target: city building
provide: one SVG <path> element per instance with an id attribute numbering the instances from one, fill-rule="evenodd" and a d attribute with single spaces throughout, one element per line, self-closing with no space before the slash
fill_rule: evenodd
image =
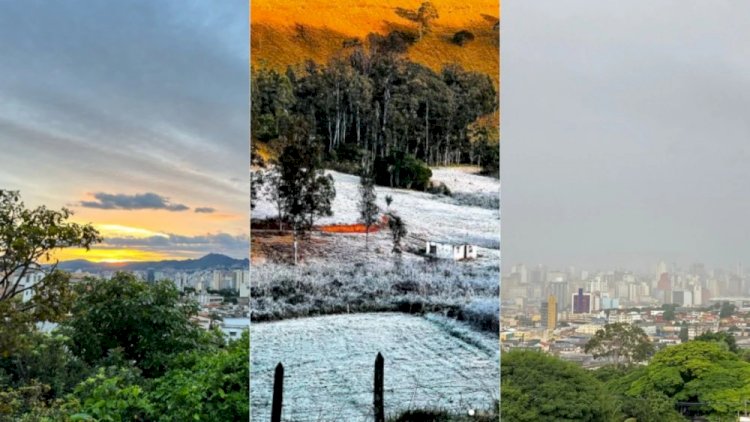
<path id="1" fill-rule="evenodd" d="M 549 296 L 547 301 L 542 302 L 541 309 L 541 320 L 542 326 L 551 330 L 555 329 L 557 325 L 557 301 L 556 296 Z"/>
<path id="2" fill-rule="evenodd" d="M 582 288 L 579 288 L 577 293 L 572 294 L 571 298 L 572 308 L 572 314 L 584 314 L 591 313 L 592 309 L 592 302 L 591 293 L 584 293 Z"/>

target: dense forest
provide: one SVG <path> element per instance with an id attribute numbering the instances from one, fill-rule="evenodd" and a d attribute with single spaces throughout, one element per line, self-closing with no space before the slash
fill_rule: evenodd
<path id="1" fill-rule="evenodd" d="M 353 39 L 346 42 L 340 54 L 324 65 L 309 60 L 296 68 L 289 67 L 285 73 L 261 67 L 252 71 L 252 106 L 251 121 L 253 138 L 271 150 L 280 151 L 284 145 L 299 135 L 299 127 L 305 127 L 307 141 L 319 143 L 327 161 L 339 165 L 359 162 L 363 155 L 374 157 L 376 166 L 397 166 L 400 160 L 418 160 L 430 165 L 472 164 L 482 166 L 487 174 L 495 174 L 499 165 L 499 136 L 497 126 L 491 117 L 498 109 L 498 96 L 490 76 L 466 70 L 457 65 L 446 66 L 440 73 L 404 57 L 409 45 L 417 41 L 417 35 L 395 30 L 388 35 L 370 34 L 364 41 Z"/>

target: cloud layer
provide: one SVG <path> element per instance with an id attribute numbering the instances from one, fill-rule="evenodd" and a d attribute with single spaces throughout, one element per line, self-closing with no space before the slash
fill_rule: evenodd
<path id="1" fill-rule="evenodd" d="M 193 236 L 187 236 L 176 234 L 168 233 L 165 235 L 142 237 L 105 237 L 102 244 L 95 247 L 100 248 L 123 249 L 134 249 L 161 252 L 177 255 L 192 256 L 199 256 L 208 253 L 220 253 L 240 259 L 248 257 L 249 239 L 247 235 L 232 235 L 225 233 L 218 233 Z"/>
<path id="2" fill-rule="evenodd" d="M 185 211 L 191 209 L 183 204 L 173 203 L 166 197 L 153 193 L 147 193 L 130 195 L 124 194 L 112 194 L 100 192 L 92 194 L 97 201 L 81 201 L 80 206 L 89 208 L 108 209 L 141 210 L 145 209 L 175 211 Z"/>
<path id="3" fill-rule="evenodd" d="M 28 0 L 17 2 L 0 2 L 0 103 L 0 145 L 4 159 L 0 187 L 19 189 L 28 203 L 62 206 L 85 192 L 157 192 L 168 195 L 177 205 L 193 201 L 237 215 L 247 213 L 249 189 L 248 122 L 248 0 L 209 2 L 189 0 L 129 0 L 114 2 L 60 2 L 45 0 Z"/>

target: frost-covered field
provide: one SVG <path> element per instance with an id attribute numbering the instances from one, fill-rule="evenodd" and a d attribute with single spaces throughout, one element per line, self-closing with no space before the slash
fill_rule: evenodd
<path id="1" fill-rule="evenodd" d="M 334 266 L 329 262 L 307 263 L 296 267 L 280 264 L 265 264 L 251 267 L 251 314 L 254 321 L 268 321 L 288 318 L 352 312 L 393 311 L 398 310 L 411 313 L 442 311 L 470 322 L 475 326 L 484 330 L 497 332 L 499 327 L 497 306 L 499 291 L 497 266 L 473 266 L 456 264 L 450 261 L 437 261 L 429 262 L 415 260 L 403 263 L 398 269 L 390 264 L 361 264 L 343 261 Z"/>
<path id="2" fill-rule="evenodd" d="M 438 408 L 464 414 L 470 409 L 490 409 L 498 397 L 498 338 L 465 328 L 462 324 L 435 316 L 421 317 L 392 313 L 328 316 L 252 324 L 251 406 L 252 420 L 270 420 L 270 414 L 274 368 L 279 361 L 285 366 L 283 419 L 287 421 L 372 421 L 372 393 L 374 362 L 377 352 L 382 353 L 385 359 L 385 374 L 384 379 L 386 418 L 409 409 Z"/>
<path id="3" fill-rule="evenodd" d="M 378 186 L 376 189 L 378 206 L 384 211 L 388 209 L 385 200 L 385 195 L 390 195 L 393 199 L 390 209 L 399 213 L 406 224 L 412 239 L 416 238 L 422 241 L 431 240 L 440 240 L 472 243 L 486 249 L 499 249 L 500 237 L 500 213 L 498 208 L 462 205 L 449 198 L 422 192 Z M 454 194 L 491 195 L 499 197 L 500 187 L 499 180 L 470 173 L 467 168 L 435 168 L 431 180 L 445 183 Z M 359 197 L 358 188 L 359 180 L 358 176 L 331 171 L 327 171 L 333 176 L 337 193 L 333 206 L 334 216 L 319 219 L 315 224 L 356 223 L 360 217 L 357 207 Z M 253 211 L 253 219 L 261 219 L 276 216 L 276 210 L 271 202 L 260 200 Z"/>
<path id="4" fill-rule="evenodd" d="M 495 195 L 499 196 L 500 192 L 500 183 L 499 179 L 483 176 L 476 174 L 479 168 L 471 167 L 439 167 L 435 168 L 431 168 L 432 172 L 431 180 L 436 183 L 444 183 L 454 192 Z"/>

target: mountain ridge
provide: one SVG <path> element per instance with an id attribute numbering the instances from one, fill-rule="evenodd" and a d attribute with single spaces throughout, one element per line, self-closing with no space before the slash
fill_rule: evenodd
<path id="1" fill-rule="evenodd" d="M 114 270 L 163 270 L 167 269 L 178 270 L 194 270 L 218 268 L 233 269 L 241 269 L 248 268 L 249 264 L 249 258 L 237 259 L 222 254 L 210 253 L 200 258 L 180 260 L 144 261 L 135 261 L 115 263 L 99 262 L 94 262 L 83 259 L 79 259 L 67 261 L 63 261 L 58 264 L 58 269 L 69 271 Z"/>

